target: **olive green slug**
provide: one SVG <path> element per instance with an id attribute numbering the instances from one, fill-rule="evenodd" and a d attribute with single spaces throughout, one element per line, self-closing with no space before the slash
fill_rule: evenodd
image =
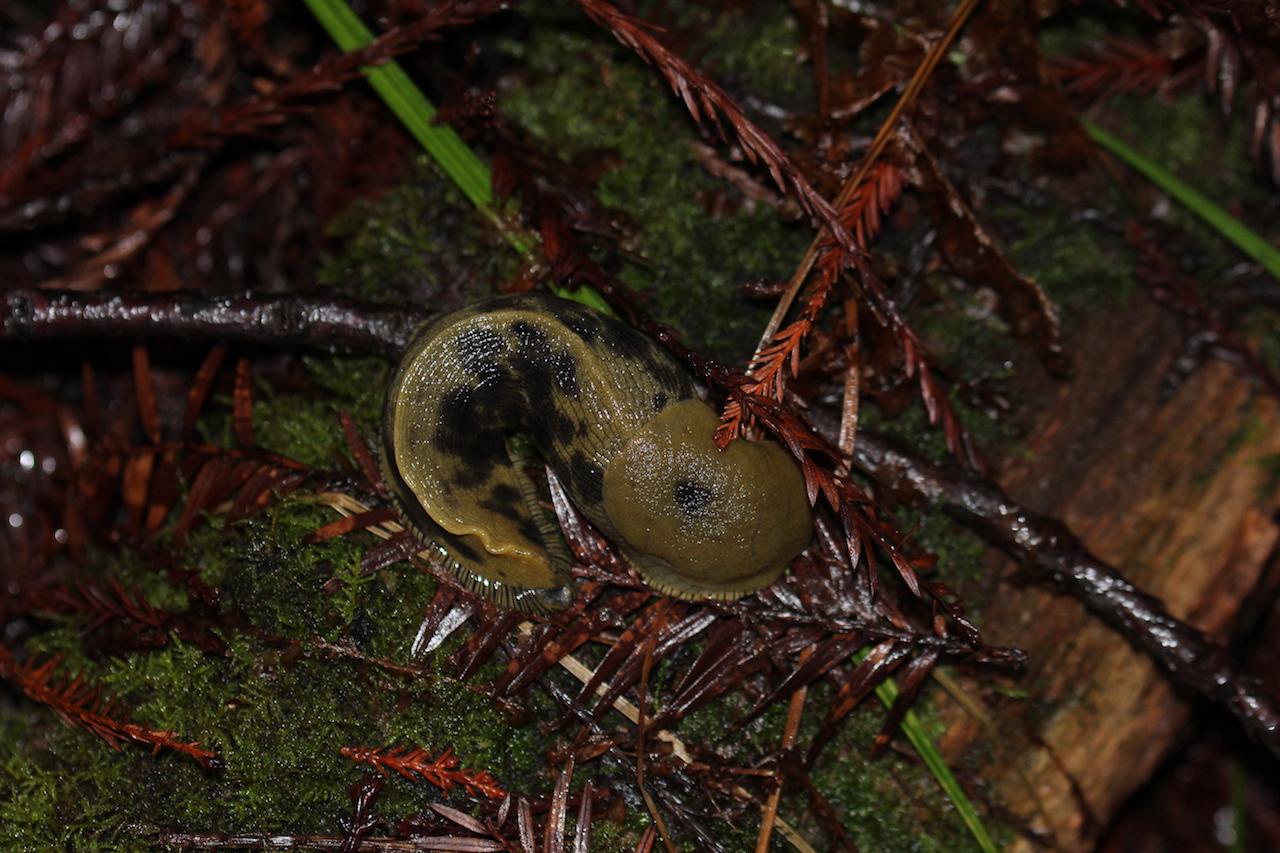
<path id="1" fill-rule="evenodd" d="M 571 560 L 554 517 L 544 510 L 519 458 L 517 435 L 529 438 L 583 515 L 612 541 L 653 588 L 680 598 L 733 599 L 771 584 L 810 539 L 811 518 L 802 476 L 794 459 L 774 442 L 735 441 L 721 452 L 714 442 L 717 414 L 699 398 L 692 380 L 660 345 L 636 329 L 577 303 L 547 295 L 521 294 L 494 298 L 429 321 L 416 331 L 392 377 L 384 408 L 382 462 L 384 477 L 404 518 L 417 536 L 442 548 L 465 585 L 501 604 L 534 613 L 561 609 L 572 600 Z"/>

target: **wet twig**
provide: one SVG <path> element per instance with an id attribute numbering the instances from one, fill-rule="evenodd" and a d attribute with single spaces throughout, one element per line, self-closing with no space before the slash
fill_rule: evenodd
<path id="1" fill-rule="evenodd" d="M 1195 628 L 1169 614 L 1162 601 L 1127 582 L 1116 569 L 1089 552 L 1061 521 L 1032 512 L 1009 498 L 996 484 L 953 467 L 932 462 L 912 454 L 885 437 L 862 431 L 854 450 L 854 464 L 910 503 L 940 507 L 1077 600 L 1151 658 L 1175 684 L 1194 691 L 1227 709 L 1256 741 L 1280 758 L 1280 706 L 1251 674 L 1244 671 L 1227 652 Z"/>
<path id="2" fill-rule="evenodd" d="M 333 352 L 371 354 L 394 358 L 407 340 L 412 329 L 431 314 L 418 306 L 395 307 L 371 304 L 334 293 L 299 294 L 276 296 L 245 293 L 218 296 L 191 292 L 153 293 L 85 293 L 22 288 L 0 292 L 0 341 L 77 337 L 179 337 L 257 342 L 285 346 L 309 346 Z"/>

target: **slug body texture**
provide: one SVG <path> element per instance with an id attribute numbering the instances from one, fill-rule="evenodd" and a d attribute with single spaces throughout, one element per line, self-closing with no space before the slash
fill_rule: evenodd
<path id="1" fill-rule="evenodd" d="M 698 398 L 692 380 L 660 345 L 634 328 L 577 303 L 547 295 L 523 294 L 494 298 L 430 321 L 416 332 L 392 378 L 384 407 L 383 473 L 405 519 L 418 536 L 445 549 L 463 583 L 500 603 L 534 613 L 560 609 L 572 600 L 571 561 L 555 519 L 541 507 L 535 487 L 523 471 L 522 438 L 532 442 L 585 517 L 610 538 L 653 587 L 681 598 L 735 598 L 770 584 L 809 540 L 811 521 L 803 480 L 794 459 L 772 442 L 735 441 L 723 452 L 714 443 L 717 414 Z"/>

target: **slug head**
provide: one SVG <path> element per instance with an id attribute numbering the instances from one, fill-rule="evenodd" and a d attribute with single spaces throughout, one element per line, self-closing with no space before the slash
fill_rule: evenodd
<path id="1" fill-rule="evenodd" d="M 733 599 L 771 584 L 810 540 L 812 521 L 803 478 L 795 460 L 775 443 L 737 440 L 721 451 L 713 440 L 719 417 L 702 400 L 690 399 L 672 405 L 647 424 L 611 462 L 603 478 L 603 501 L 610 523 L 620 538 L 623 552 L 652 586 L 675 597 Z"/>

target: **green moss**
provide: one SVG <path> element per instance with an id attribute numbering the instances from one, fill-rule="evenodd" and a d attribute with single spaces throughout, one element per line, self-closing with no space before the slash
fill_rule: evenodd
<path id="1" fill-rule="evenodd" d="M 86 850 L 100 845 L 120 850 L 138 849 L 141 845 L 131 841 L 126 817 L 96 793 L 104 788 L 121 788 L 129 783 L 126 764 L 109 750 L 87 750 L 61 733 L 48 734 L 14 713 L 0 715 L 0 737 L 9 747 L 0 753 L 0 850 L 15 853 L 51 850 Z"/>
<path id="2" fill-rule="evenodd" d="M 1248 91 L 1237 92 L 1237 103 L 1224 105 L 1221 93 L 1187 89 L 1168 97 L 1143 93 L 1116 95 L 1102 99 L 1093 112 L 1093 120 L 1134 148 L 1142 156 L 1175 175 L 1216 203 L 1236 205 L 1231 212 L 1264 236 L 1273 236 L 1274 223 L 1267 221 L 1248 222 L 1248 211 L 1269 210 L 1265 202 L 1273 193 L 1273 186 L 1261 179 L 1249 153 L 1252 128 L 1249 110 L 1242 107 Z M 1042 33 L 1041 43 L 1048 56 L 1086 56 L 1091 50 L 1106 49 L 1105 40 L 1148 39 L 1155 23 L 1135 10 L 1111 9 L 1082 10 L 1062 17 Z M 1223 276 L 1244 259 L 1240 252 L 1176 201 L 1163 202 L 1152 192 L 1142 197 L 1156 200 L 1151 209 L 1137 211 L 1138 215 L 1168 221 L 1192 238 L 1189 244 L 1172 247 L 1172 255 L 1183 262 L 1194 254 L 1196 262 L 1204 266 L 1193 274 L 1207 282 Z M 1084 259 L 1075 281 L 1088 281 L 1098 272 L 1107 273 L 1090 260 L 1095 254 L 1092 240 L 1080 239 L 1060 253 L 1068 270 L 1078 267 L 1076 256 Z M 1106 217 L 1120 222 L 1132 215 L 1130 200 L 1108 190 L 1093 206 Z M 1125 184 L 1139 188 L 1145 179 L 1120 165 Z M 1124 250 L 1116 267 L 1130 271 L 1135 264 Z M 1100 233 L 1103 248 L 1118 243 L 1121 235 Z M 1055 294 L 1069 293 L 1078 288 L 1064 288 L 1050 287 Z M 1089 234 L 1092 229 L 1069 228 L 1078 234 Z"/>
<path id="3" fill-rule="evenodd" d="M 503 45 L 506 53 L 529 64 L 530 85 L 504 93 L 501 106 L 566 161 L 601 148 L 615 153 L 622 164 L 601 179 L 597 195 L 606 206 L 623 210 L 639 231 L 635 249 L 647 262 L 626 262 L 621 277 L 636 290 L 652 289 L 655 313 L 685 334 L 690 344 L 728 358 L 743 359 L 752 349 L 768 317 L 768 308 L 748 302 L 738 286 L 761 278 L 787 278 L 810 239 L 807 230 L 781 223 L 773 211 L 759 208 L 712 220 L 699 202 L 699 195 L 726 192 L 725 184 L 710 177 L 698 163 L 691 146 L 702 141 L 686 112 L 649 68 L 624 49 L 562 28 L 557 19 L 538 16 L 529 38 Z"/>
<path id="4" fill-rule="evenodd" d="M 229 655 L 216 657 L 175 641 L 158 651 L 100 663 L 68 659 L 68 668 L 98 683 L 138 720 L 217 750 L 224 766 L 206 771 L 185 756 L 125 744 L 119 753 L 89 733 L 66 727 L 51 710 L 23 704 L 24 714 L 0 714 L 10 748 L 0 756 L 0 819 L 16 834 L 7 850 L 36 850 L 45 844 L 67 849 L 128 850 L 151 827 L 169 825 L 204 831 L 340 832 L 340 819 L 351 811 L 347 789 L 366 772 L 338 753 L 342 746 L 423 745 L 438 752 L 450 746 L 466 766 L 483 768 L 516 789 L 537 787 L 535 731 L 505 726 L 488 699 L 451 680 L 429 676 L 411 678 L 384 670 L 368 658 L 402 660 L 430 591 L 430 581 L 411 570 L 381 573 L 328 598 L 320 587 L 337 565 L 353 565 L 363 549 L 347 536 L 326 547 L 299 547 L 299 534 L 325 519 L 317 508 L 288 501 L 268 518 L 230 530 L 207 529 L 192 540 L 193 552 L 205 554 L 209 574 L 229 593 L 223 608 L 247 618 L 269 638 L 228 630 Z M 411 814 L 442 798 L 431 786 L 397 778 L 389 784 L 379 807 L 392 814 Z M 45 651 L 85 646 L 76 624 L 70 623 L 45 631 L 31 647 Z M 343 655 L 319 645 L 322 641 L 350 651 Z"/>
<path id="5" fill-rule="evenodd" d="M 328 362 L 308 357 L 306 364 L 311 386 L 301 391 L 280 392 L 268 383 L 258 383 L 255 388 L 254 437 L 257 444 L 313 467 L 333 468 L 340 459 L 350 457 L 351 452 L 337 416 L 338 408 L 347 409 L 367 436 L 375 434 L 382 402 L 382 392 L 389 370 L 387 362 L 380 359 L 345 359 Z"/>
<path id="6" fill-rule="evenodd" d="M 486 769 L 511 789 L 539 792 L 548 785 L 540 775 L 541 748 L 536 727 L 508 726 L 489 699 L 468 687 L 434 675 L 433 658 L 417 662 L 427 674 L 411 678 L 379 665 L 379 660 L 408 664 L 408 649 L 435 584 L 430 576 L 403 565 L 361 579 L 358 567 L 361 556 L 378 541 L 369 534 L 349 534 L 318 545 L 302 545 L 304 536 L 337 516 L 303 496 L 291 496 L 261 516 L 233 526 L 217 515 L 192 531 L 180 559 L 220 592 L 225 623 L 214 627 L 230 647 L 226 656 L 207 654 L 174 638 L 159 650 L 99 660 L 81 617 L 57 617 L 24 645 L 38 660 L 63 653 L 62 678 L 80 675 L 119 701 L 120 715 L 218 751 L 223 767 L 209 770 L 180 754 L 123 742 L 118 753 L 96 735 L 67 726 L 53 710 L 11 693 L 0 698 L 0 852 L 46 849 L 113 851 L 149 849 L 146 840 L 160 826 L 215 832 L 341 833 L 341 820 L 350 813 L 349 788 L 369 770 L 340 755 L 342 746 L 420 745 L 438 753 L 451 747 L 465 766 Z M 284 455 L 327 466 L 347 452 L 336 410 L 351 410 L 366 433 L 377 420 L 385 364 L 361 360 L 312 360 L 308 365 L 311 383 L 303 392 L 259 386 L 254 411 L 257 443 Z M 93 553 L 85 563 L 86 578 L 117 577 L 131 596 L 181 612 L 188 597 L 142 553 L 124 550 Z M 400 816 L 420 812 L 443 796 L 428 783 L 391 779 L 379 802 L 379 810 Z M 206 437 L 228 436 L 227 414 L 214 403 L 199 428 Z M 336 577 L 343 583 L 326 595 L 325 582 Z"/>
<path id="7" fill-rule="evenodd" d="M 409 301 L 430 304 L 437 295 L 464 293 L 475 297 L 490 292 L 493 281 L 509 279 L 518 260 L 434 163 L 423 156 L 412 179 L 377 200 L 360 200 L 331 224 L 330 231 L 342 250 L 325 258 L 318 274 L 319 282 L 358 296 L 384 302 Z"/>
<path id="8" fill-rule="evenodd" d="M 1134 257 L 1122 234 L 1104 223 L 1124 220 L 1128 216 L 1118 193 L 1108 186 L 1094 203 L 1102 215 L 1096 220 L 1075 215 L 1061 202 L 1053 201 L 1031 209 L 1021 204 L 998 205 L 983 212 L 985 217 L 989 216 L 1004 239 L 1005 253 L 1017 269 L 1037 282 L 1054 301 L 1068 311 L 1092 306 L 1121 304 L 1133 294 L 1135 287 L 1133 276 Z"/>
<path id="9" fill-rule="evenodd" d="M 962 594 L 965 583 L 979 583 L 985 579 L 989 571 L 986 559 L 989 552 L 985 543 L 969 529 L 959 525 L 949 516 L 939 511 L 933 511 L 913 518 L 909 509 L 897 512 L 897 519 L 903 530 L 910 531 L 910 543 L 913 548 L 936 555 L 944 573 L 942 580 Z M 966 614 L 972 619 L 976 614 L 970 609 Z"/>
<path id="10" fill-rule="evenodd" d="M 920 761 L 914 759 L 904 736 L 897 735 L 905 750 L 889 752 L 873 762 L 868 755 L 884 720 L 885 708 L 873 695 L 841 723 L 834 738 L 828 743 L 808 777 L 828 801 L 858 849 L 905 851 L 973 851 L 974 839 L 934 777 Z M 759 756 L 772 755 L 780 744 L 789 709 L 786 701 L 771 705 L 756 721 L 729 735 L 729 722 L 740 718 L 752 707 L 746 697 L 735 692 L 703 707 L 682 721 L 676 734 L 690 744 L 709 748 L 724 756 L 751 766 Z M 825 849 L 823 829 L 814 821 L 809 796 L 799 785 L 785 785 L 780 813 L 815 849 Z M 835 695 L 831 684 L 820 681 L 810 688 L 797 739 L 802 756 L 816 736 Z M 914 707 L 925 731 L 935 741 L 945 733 L 946 725 L 927 696 Z M 733 849 L 751 849 L 759 827 L 757 814 L 728 828 L 736 842 Z M 989 833 L 1008 834 L 1001 824 L 984 815 Z M 681 654 L 697 655 L 696 644 Z M 753 788 L 752 780 L 743 780 L 744 787 Z"/>
<path id="11" fill-rule="evenodd" d="M 1107 116 L 1123 116 L 1123 123 L 1116 126 L 1116 131 L 1137 146 L 1141 154 L 1191 184 L 1202 193 L 1214 199 L 1239 198 L 1255 190 L 1256 182 L 1251 179 L 1253 168 L 1248 154 L 1249 124 L 1243 120 L 1223 122 L 1218 96 L 1191 94 L 1171 99 L 1163 99 L 1138 95 L 1117 96 L 1107 102 Z M 1161 127 L 1160 133 L 1151 133 L 1151 127 Z"/>
<path id="12" fill-rule="evenodd" d="M 343 745 L 380 745 L 400 740 L 438 750 L 450 745 L 466 764 L 488 767 L 498 779 L 529 778 L 530 766 L 512 758 L 528 751 L 513 749 L 521 739 L 480 706 L 487 704 L 458 686 L 436 679 L 403 680 L 371 677 L 367 664 L 311 651 L 300 657 L 237 637 L 230 658 L 212 658 L 181 644 L 162 653 L 135 657 L 108 672 L 103 682 L 128 701 L 136 717 L 161 728 L 170 727 L 219 751 L 224 767 L 211 772 L 178 755 L 153 756 L 131 745 L 118 755 L 88 734 L 63 728 L 51 734 L 56 741 L 77 740 L 76 753 L 98 752 L 110 758 L 45 791 L 52 803 L 14 789 L 0 800 L 27 804 L 37 825 L 50 811 L 74 816 L 73 825 L 84 827 L 100 811 L 119 816 L 120 826 L 173 825 L 213 831 L 335 832 L 350 808 L 347 789 L 366 772 L 338 753 Z M 391 784 L 381 804 L 388 812 L 411 813 L 440 798 L 428 785 L 399 780 Z M 111 840 L 96 828 L 83 834 L 104 843 Z"/>
<path id="13" fill-rule="evenodd" d="M 356 570 L 359 559 L 372 540 L 357 536 L 340 537 L 321 547 L 301 545 L 304 536 L 335 517 L 319 507 L 288 500 L 265 517 L 249 521 L 230 532 L 208 528 L 192 539 L 192 545 L 206 555 L 206 579 L 229 592 L 233 602 L 257 629 L 265 633 L 293 637 L 324 637 L 330 640 L 351 623 L 341 620 L 345 602 L 363 584 L 354 584 L 331 598 L 319 594 L 324 584 L 332 577 L 350 578 Z"/>
<path id="14" fill-rule="evenodd" d="M 883 709 L 873 698 L 846 720 L 810 775 L 813 782 L 822 791 L 859 850 L 890 850 L 905 853 L 937 853 L 941 851 L 973 851 L 974 839 L 936 781 L 920 763 L 907 760 L 890 751 L 874 762 L 868 758 L 869 747 L 883 723 Z M 941 734 L 942 726 L 926 701 L 915 706 L 927 732 L 934 738 Z M 999 834 L 1001 826 L 988 823 L 988 830 Z M 797 818 L 810 834 L 818 831 Z M 1006 843 L 1012 840 L 1011 836 L 1002 839 Z"/>
<path id="15" fill-rule="evenodd" d="M 744 14 L 724 15 L 716 18 L 700 41 L 707 51 L 707 58 L 700 66 L 711 69 L 716 81 L 733 91 L 749 92 L 752 100 L 798 111 L 810 110 L 817 97 L 812 68 L 808 61 L 802 62 L 799 51 L 804 39 L 796 20 L 784 4 L 768 7 L 758 7 Z M 831 45 L 832 50 L 840 52 L 840 45 Z"/>

